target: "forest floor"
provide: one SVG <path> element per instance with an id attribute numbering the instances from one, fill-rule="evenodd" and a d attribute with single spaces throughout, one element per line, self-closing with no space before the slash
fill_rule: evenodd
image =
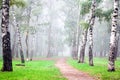
<path id="1" fill-rule="evenodd" d="M 0 70 L 0 80 L 68 80 L 60 73 L 59 69 L 55 66 L 56 61 L 52 59 L 44 59 L 46 58 L 43 59 L 30 61 L 27 61 L 25 62 L 25 66 L 17 66 L 15 65 L 21 63 L 20 60 L 21 59 L 15 60 L 13 60 L 13 72 L 1 72 Z M 1 59 L 0 61 L 0 69 L 2 66 L 3 61 Z"/>
<path id="2" fill-rule="evenodd" d="M 96 80 L 88 74 L 84 72 L 78 70 L 69 65 L 68 65 L 66 61 L 68 61 L 64 58 L 60 58 L 62 59 L 58 59 L 55 65 L 56 65 L 56 68 L 57 66 L 60 70 L 60 71 L 63 75 L 63 76 L 69 80 Z"/>

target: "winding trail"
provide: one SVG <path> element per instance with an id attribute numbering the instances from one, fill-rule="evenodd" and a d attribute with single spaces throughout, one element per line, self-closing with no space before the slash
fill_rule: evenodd
<path id="1" fill-rule="evenodd" d="M 63 75 L 63 76 L 69 80 L 96 80 L 94 78 L 90 76 L 86 73 L 80 71 L 74 68 L 66 63 L 66 59 L 62 58 L 64 59 L 61 59 L 57 60 L 56 65 L 55 63 L 56 67 L 57 67 L 61 70 L 60 71 Z"/>

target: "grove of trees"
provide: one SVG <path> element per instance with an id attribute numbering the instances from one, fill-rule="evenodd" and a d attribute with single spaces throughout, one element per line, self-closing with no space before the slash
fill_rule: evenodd
<path id="1" fill-rule="evenodd" d="M 0 14 L 1 20 L 1 42 L 2 44 L 1 49 L 2 47 L 3 64 L 2 71 L 11 71 L 13 70 L 12 65 L 12 58 L 15 59 L 21 59 L 21 63 L 25 65 L 25 61 L 31 61 L 35 58 L 44 57 L 50 58 L 52 57 L 65 56 L 66 52 L 70 54 L 66 56 L 70 56 L 74 59 L 78 60 L 78 63 L 84 63 L 85 61 L 85 56 L 88 56 L 90 66 L 94 66 L 94 57 L 109 57 L 108 60 L 108 71 L 115 71 L 115 62 L 120 54 L 120 49 L 119 51 L 120 45 L 120 38 L 119 40 L 120 35 L 119 20 L 120 15 L 119 10 L 120 6 L 118 5 L 120 4 L 119 0 L 0 0 L 1 12 L 0 10 L 1 16 Z M 69 47 L 68 51 L 65 49 Z"/>

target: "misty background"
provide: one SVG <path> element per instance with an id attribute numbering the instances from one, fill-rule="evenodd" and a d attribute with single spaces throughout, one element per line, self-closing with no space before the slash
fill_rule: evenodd
<path id="1" fill-rule="evenodd" d="M 13 14 L 14 11 L 15 15 L 17 24 L 18 23 L 20 31 L 21 41 L 24 55 L 25 57 L 28 49 L 28 54 L 30 59 L 30 57 L 36 58 L 34 57 L 54 57 L 59 56 L 59 57 L 63 56 L 67 56 L 68 57 L 72 56 L 73 51 L 76 51 L 78 54 L 78 56 L 80 52 L 80 48 L 82 41 L 82 36 L 83 30 L 81 26 L 80 27 L 80 22 L 78 22 L 78 19 L 82 20 L 82 19 L 86 20 L 88 19 L 88 15 L 87 15 L 84 17 L 79 15 L 80 11 L 79 10 L 81 6 L 80 7 L 77 1 L 79 0 L 24 0 L 25 4 L 25 6 L 21 8 L 22 7 L 12 6 L 10 9 L 10 23 L 11 41 L 12 54 L 14 58 L 19 58 L 20 56 L 20 51 L 18 47 L 18 36 L 16 33 L 16 29 L 13 22 L 14 21 Z M 96 17 L 96 19 L 93 31 L 93 45 L 94 43 L 93 51 L 93 55 L 99 57 L 104 57 L 108 56 L 109 51 L 110 29 L 111 22 L 103 21 L 105 20 L 100 21 Z M 103 0 L 103 1 L 99 7 L 102 7 L 103 10 L 107 10 L 108 8 L 112 8 L 113 3 L 111 1 L 107 0 Z M 88 56 L 88 43 L 86 46 L 86 56 Z M 26 38 L 28 42 L 28 46 L 27 48 L 26 42 Z M 79 39 L 77 38 L 78 34 L 80 35 Z M 77 39 L 79 42 L 78 46 L 77 44 Z M 0 56 L 2 56 L 2 52 L 0 52 Z M 0 46 L 0 51 L 2 51 L 1 48 Z M 120 47 L 120 44 L 118 44 L 119 46 L 117 47 Z M 0 40 L 0 44 L 1 46 L 1 42 Z M 119 42 L 117 43 L 120 43 L 120 39 Z M 25 37 L 28 36 L 28 38 Z M 78 49 L 75 48 L 78 47 Z M 120 52 L 120 50 L 117 51 Z M 89 40 L 88 38 L 88 40 L 87 43 Z M 84 0 L 80 0 L 82 1 Z M 79 33 L 78 32 L 79 29 Z M 0 33 L 1 35 L 1 31 Z"/>

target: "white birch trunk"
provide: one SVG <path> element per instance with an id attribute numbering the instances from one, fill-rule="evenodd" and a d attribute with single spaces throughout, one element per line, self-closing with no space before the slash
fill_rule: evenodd
<path id="1" fill-rule="evenodd" d="M 95 65 L 93 63 L 93 28 L 95 20 L 95 16 L 96 4 L 96 0 L 92 0 L 92 4 L 91 13 L 91 17 L 90 15 L 91 19 L 90 17 L 89 28 L 89 65 L 91 66 Z"/>
<path id="2" fill-rule="evenodd" d="M 118 24 L 117 26 L 118 16 L 118 8 L 119 0 L 114 0 L 114 10 L 112 16 L 112 20 L 111 33 L 110 42 L 110 46 L 109 59 L 108 67 L 108 71 L 115 71 L 115 56 L 116 52 L 115 54 L 116 51 L 115 50 L 117 46 L 116 45 L 117 39 L 116 41 L 117 34 L 116 36 L 117 32 L 117 28 Z"/>
<path id="3" fill-rule="evenodd" d="M 12 12 L 13 20 L 15 27 L 16 32 L 17 31 L 18 40 L 18 44 L 19 46 L 21 59 L 21 63 L 25 63 L 23 52 L 21 40 L 20 32 L 18 23 L 16 22 L 15 11 L 13 10 Z"/>

